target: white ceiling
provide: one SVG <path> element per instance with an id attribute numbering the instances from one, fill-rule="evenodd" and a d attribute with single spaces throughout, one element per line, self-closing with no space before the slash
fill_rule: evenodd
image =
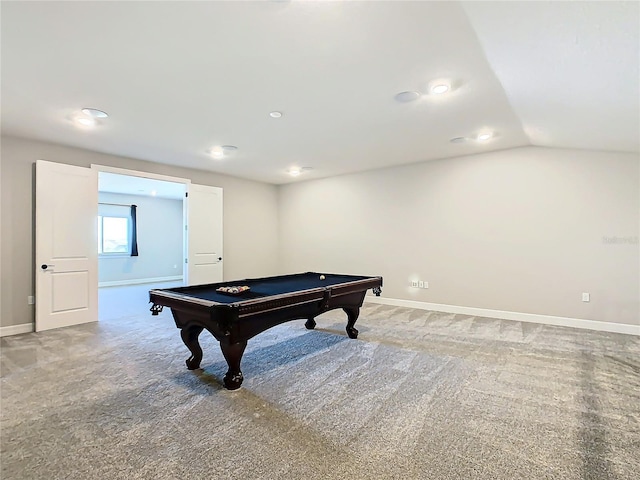
<path id="1" fill-rule="evenodd" d="M 218 172 L 276 184 L 383 167 L 529 145 L 638 152 L 640 141 L 640 2 L 327 2 L 295 1 L 231 2 L 60 2 L 1 2 L 2 133 L 63 144 L 112 154 Z M 436 78 L 452 78 L 459 86 L 450 95 L 425 95 L 411 103 L 398 103 L 393 97 L 401 91 L 426 91 L 427 83 Z M 111 116 L 91 131 L 75 127 L 72 118 L 83 106 L 105 110 Z M 485 129 L 495 130 L 498 136 L 487 142 L 450 143 L 453 137 L 470 137 Z M 206 153 L 213 145 L 237 145 L 239 150 L 227 158 L 217 161 Z M 314 168 L 297 178 L 288 177 L 286 170 L 293 166 Z M 284 113 L 280 120 L 268 117 L 274 109 Z"/>

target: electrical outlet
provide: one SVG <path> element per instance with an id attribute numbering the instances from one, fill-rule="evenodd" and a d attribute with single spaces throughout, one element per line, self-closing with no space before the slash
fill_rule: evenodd
<path id="1" fill-rule="evenodd" d="M 590 302 L 590 294 L 588 293 L 582 293 L 582 301 L 585 302 Z"/>
<path id="2" fill-rule="evenodd" d="M 28 305 L 32 305 L 35 304 L 35 297 L 33 296 L 28 296 Z"/>
<path id="3" fill-rule="evenodd" d="M 424 288 L 424 283 L 423 281 L 419 281 L 418 284 L 419 288 Z"/>
<path id="4" fill-rule="evenodd" d="M 419 288 L 418 287 L 419 285 L 417 280 L 412 280 L 411 283 L 411 287 Z"/>

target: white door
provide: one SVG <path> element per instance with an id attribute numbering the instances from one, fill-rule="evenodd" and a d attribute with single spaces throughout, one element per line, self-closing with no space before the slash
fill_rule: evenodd
<path id="1" fill-rule="evenodd" d="M 39 160 L 36 164 L 36 320 L 35 330 L 39 331 L 96 321 L 98 317 L 97 244 L 97 218 L 98 196 L 97 172 L 91 169 Z"/>
<path id="2" fill-rule="evenodd" d="M 223 281 L 223 217 L 222 188 L 192 184 L 188 188 L 188 219 L 187 270 L 188 274 L 187 285 L 193 285 L 219 282 Z"/>

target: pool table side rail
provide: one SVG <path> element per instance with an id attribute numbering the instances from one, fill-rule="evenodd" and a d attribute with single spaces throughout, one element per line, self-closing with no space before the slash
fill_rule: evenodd
<path id="1" fill-rule="evenodd" d="M 170 307 L 175 306 L 169 303 L 164 303 L 164 301 L 171 302 L 171 300 L 175 300 L 183 304 L 189 304 L 196 305 L 203 307 L 221 306 L 226 304 L 220 303 L 187 295 L 166 290 L 153 289 L 149 291 L 149 301 L 159 305 Z"/>
<path id="2" fill-rule="evenodd" d="M 364 279 L 335 285 L 298 291 L 294 295 L 286 293 L 230 303 L 222 303 L 203 299 L 192 296 L 165 290 L 153 290 L 149 291 L 150 301 L 155 304 L 178 309 L 183 311 L 192 309 L 202 311 L 203 307 L 209 309 L 225 309 L 232 310 L 237 309 L 240 318 L 298 305 L 325 300 L 357 292 L 362 292 L 382 285 L 382 277 L 372 277 Z"/>
<path id="3" fill-rule="evenodd" d="M 289 293 L 282 294 L 249 300 L 235 305 L 239 308 L 239 317 L 242 318 L 253 315 L 257 313 L 264 313 L 277 310 L 279 309 L 312 302 L 321 301 L 327 302 L 331 298 L 347 295 L 356 292 L 366 292 L 366 290 L 381 286 L 382 282 L 382 277 L 373 277 L 369 278 L 330 286 L 299 291 L 293 296 Z"/>

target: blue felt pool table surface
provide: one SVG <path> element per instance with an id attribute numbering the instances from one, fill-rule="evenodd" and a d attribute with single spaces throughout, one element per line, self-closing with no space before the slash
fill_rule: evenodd
<path id="1" fill-rule="evenodd" d="M 245 300 L 250 300 L 289 293 L 315 289 L 321 289 L 360 280 L 365 280 L 372 277 L 362 276 L 309 272 L 305 273 L 263 278 L 234 281 L 211 284 L 172 288 L 163 290 L 195 298 L 226 304 L 241 302 Z M 249 286 L 250 290 L 237 294 L 220 293 L 216 289 L 220 287 L 245 286 Z"/>

